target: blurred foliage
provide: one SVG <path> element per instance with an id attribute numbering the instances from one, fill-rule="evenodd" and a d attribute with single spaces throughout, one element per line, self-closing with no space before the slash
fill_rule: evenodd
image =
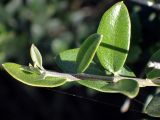
<path id="1" fill-rule="evenodd" d="M 30 59 L 29 54 L 29 48 L 32 43 L 36 44 L 42 53 L 45 65 L 50 65 L 54 64 L 54 56 L 63 51 L 67 49 L 72 48 L 78 47 L 89 34 L 96 32 L 96 29 L 99 22 L 101 15 L 106 8 L 110 7 L 115 1 L 94 1 L 62 0 L 5 0 L 7 1 L 2 0 L 0 3 L 0 63 L 7 61 L 15 61 L 22 64 L 28 64 Z M 141 44 L 145 41 L 143 37 L 142 25 L 141 14 L 143 11 L 142 6 L 128 2 L 129 5 L 132 4 L 132 6 L 128 6 L 130 10 L 130 14 L 132 23 L 132 36 L 130 52 L 127 61 L 133 64 L 140 60 L 140 55 L 142 55 L 142 48 Z M 153 11 L 149 13 L 148 22 L 152 22 L 159 18 L 156 12 Z M 148 49 L 150 55 L 155 52 L 160 45 L 159 41 Z"/>
<path id="2" fill-rule="evenodd" d="M 11 59 L 19 63 L 27 63 L 29 58 L 28 57 L 28 51 L 31 43 L 35 43 L 39 47 L 43 54 L 44 62 L 46 64 L 52 64 L 54 56 L 63 51 L 72 47 L 78 47 L 79 45 L 87 35 L 94 32 L 96 27 L 94 24 L 96 22 L 90 18 L 95 16 L 93 7 L 91 6 L 82 7 L 82 2 L 75 0 L 18 0 L 8 0 L 7 2 L 1 1 L 0 4 L 0 64 Z"/>

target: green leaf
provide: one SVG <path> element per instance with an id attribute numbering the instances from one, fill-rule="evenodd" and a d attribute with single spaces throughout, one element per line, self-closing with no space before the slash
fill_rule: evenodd
<path id="1" fill-rule="evenodd" d="M 155 95 L 151 100 L 145 109 L 144 112 L 149 115 L 155 117 L 160 117 L 160 93 L 159 93 Z"/>
<path id="2" fill-rule="evenodd" d="M 125 95 L 129 97 L 129 98 L 133 98 L 136 97 L 139 91 L 139 86 L 137 82 L 133 80 L 123 79 L 125 80 L 121 80 L 115 83 L 108 83 L 105 81 L 100 81 L 94 80 L 96 81 L 90 80 L 79 80 L 78 83 L 82 85 L 93 89 L 101 92 L 110 93 L 120 93 Z"/>
<path id="3" fill-rule="evenodd" d="M 93 34 L 87 38 L 81 46 L 76 59 L 77 65 L 77 72 L 80 73 L 84 72 L 92 61 L 97 50 L 98 46 L 99 46 L 103 36 L 99 34 L 95 33 L 97 34 Z"/>
<path id="4" fill-rule="evenodd" d="M 104 81 L 100 81 L 86 80 L 81 80 L 77 82 L 80 83 L 80 84 L 93 89 L 103 92 L 110 93 L 121 93 L 131 98 L 135 97 L 137 95 L 139 90 L 139 86 L 137 82 L 133 80 L 122 80 L 116 83 L 108 83 Z M 135 77 L 135 75 L 125 64 L 125 66 L 120 69 L 122 70 L 119 70 L 118 74 L 122 76 L 131 77 Z"/>
<path id="5" fill-rule="evenodd" d="M 153 83 L 154 83 L 158 85 L 160 85 L 160 78 L 159 80 L 160 76 L 160 50 L 157 51 L 157 52 L 153 54 L 149 61 L 147 65 L 146 72 L 146 74 L 147 78 L 151 79 Z"/>
<path id="6" fill-rule="evenodd" d="M 73 49 L 65 51 L 59 54 L 56 58 L 56 62 L 57 64 L 64 72 L 69 73 L 76 73 L 77 70 L 76 65 L 76 61 L 77 55 L 79 51 L 79 48 L 75 48 L 77 49 Z M 86 70 L 85 73 L 99 75 L 105 75 L 105 71 L 101 70 L 96 64 L 92 62 Z"/>
<path id="7" fill-rule="evenodd" d="M 147 78 L 152 79 L 153 79 L 152 81 L 154 81 L 154 78 L 155 79 L 160 78 L 160 70 L 156 69 L 152 69 L 148 74 L 147 72 Z"/>
<path id="8" fill-rule="evenodd" d="M 39 67 L 37 68 L 43 69 L 42 64 L 42 57 L 39 51 L 35 45 L 33 43 L 30 50 L 31 57 L 34 64 L 34 67 Z"/>
<path id="9" fill-rule="evenodd" d="M 153 79 L 153 83 L 154 81 L 154 79 L 160 78 L 160 50 L 157 51 L 157 52 L 153 54 L 148 63 L 146 70 L 146 74 L 147 78 L 152 79 Z"/>
<path id="10" fill-rule="evenodd" d="M 135 77 L 135 75 L 133 71 L 131 71 L 131 69 L 125 65 L 118 71 L 118 73 L 119 75 L 129 77 Z"/>
<path id="11" fill-rule="evenodd" d="M 132 77 L 136 77 L 136 76 L 132 70 L 128 67 L 125 65 L 116 73 L 118 76 Z M 111 72 L 110 72 L 106 70 L 106 75 L 110 76 L 111 74 L 112 76 Z"/>
<path id="12" fill-rule="evenodd" d="M 130 42 L 130 38 L 131 30 L 130 32 L 131 27 L 130 23 L 130 19 L 127 8 L 123 2 L 119 2 L 113 6 L 108 10 L 103 15 L 98 28 L 97 33 L 104 35 L 101 43 L 97 51 L 97 55 L 103 67 L 113 73 L 117 72 L 118 71 L 123 67 L 124 63 L 125 63 L 129 48 Z"/>
<path id="13" fill-rule="evenodd" d="M 65 84 L 66 80 L 67 79 L 55 77 L 45 77 L 44 79 L 44 76 L 40 74 L 35 73 L 25 72 L 26 71 L 22 70 L 22 66 L 23 68 L 24 66 L 14 63 L 7 63 L 3 64 L 4 69 L 13 77 L 19 81 L 23 83 L 31 86 L 44 87 L 55 87 L 60 86 L 64 84 Z"/>

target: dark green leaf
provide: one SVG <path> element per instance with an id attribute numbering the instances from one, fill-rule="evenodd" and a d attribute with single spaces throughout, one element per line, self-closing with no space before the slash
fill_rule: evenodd
<path id="1" fill-rule="evenodd" d="M 77 56 L 76 60 L 77 64 L 77 72 L 79 73 L 84 72 L 92 61 L 97 50 L 97 48 L 98 48 L 103 36 L 99 34 L 94 34 L 90 36 L 84 41 L 84 42 L 80 48 L 80 49 Z"/>
<path id="2" fill-rule="evenodd" d="M 23 70 L 22 71 L 22 67 L 25 67 L 23 66 L 18 64 L 12 63 L 6 63 L 4 64 L 3 65 L 4 69 L 13 77 L 19 81 L 23 83 L 31 86 L 46 87 L 55 87 L 63 85 L 66 81 L 67 80 L 63 78 L 51 77 L 45 77 L 44 79 L 44 76 L 33 72 L 32 73 L 26 72 Z"/>
<path id="3" fill-rule="evenodd" d="M 159 93 L 155 95 L 151 100 L 145 109 L 144 112 L 149 115 L 155 117 L 160 117 L 160 93 Z"/>
<path id="4" fill-rule="evenodd" d="M 123 79 L 125 80 L 121 80 L 116 83 L 108 83 L 104 81 L 100 81 L 94 80 L 96 81 L 90 80 L 82 80 L 78 81 L 78 83 L 85 86 L 96 90 L 101 92 L 110 93 L 120 93 L 125 95 L 131 98 L 133 98 L 137 95 L 139 90 L 139 86 L 137 82 L 133 80 Z"/>
<path id="5" fill-rule="evenodd" d="M 59 67 L 65 72 L 70 73 L 76 73 L 76 60 L 79 49 L 78 47 L 77 49 L 73 49 L 65 51 L 59 54 L 56 58 L 56 62 Z M 99 75 L 105 75 L 105 71 L 101 70 L 96 64 L 92 62 L 86 70 L 85 73 Z"/>
<path id="6" fill-rule="evenodd" d="M 160 78 L 160 70 L 158 69 L 154 69 L 154 68 L 148 73 L 147 74 L 147 78 L 152 79 L 155 79 Z M 153 80 L 153 81 L 154 81 L 155 80 Z"/>
<path id="7" fill-rule="evenodd" d="M 134 63 L 139 59 L 142 52 L 141 48 L 140 47 L 140 46 L 133 44 L 129 51 L 127 59 L 127 63 Z"/>
<path id="8" fill-rule="evenodd" d="M 147 78 L 152 79 L 153 79 L 153 83 L 154 81 L 154 79 L 160 78 L 160 50 L 157 51 L 157 52 L 153 54 L 148 63 L 146 70 L 146 74 Z"/>
<path id="9" fill-rule="evenodd" d="M 129 48 L 130 42 L 130 28 L 131 30 L 130 20 L 127 8 L 123 2 L 120 2 L 116 4 L 108 10 L 106 11 L 102 17 L 97 33 L 102 34 L 103 36 L 102 42 L 97 51 L 97 55 L 103 67 L 113 73 L 117 72 L 118 71 L 123 67 L 124 63 L 125 63 Z"/>

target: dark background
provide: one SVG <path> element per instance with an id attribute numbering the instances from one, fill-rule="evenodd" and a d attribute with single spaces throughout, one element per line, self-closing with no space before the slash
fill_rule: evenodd
<path id="1" fill-rule="evenodd" d="M 118 1 L 116 0 L 0 0 L 0 63 L 8 62 L 8 61 L 26 65 L 30 62 L 29 50 L 32 43 L 33 43 L 38 47 L 42 54 L 45 68 L 62 72 L 55 64 L 54 57 L 59 53 L 67 49 L 79 47 L 79 46 L 90 33 L 95 33 L 102 15 L 106 10 Z M 120 109 L 126 99 L 125 96 L 118 94 L 106 94 L 97 92 L 78 85 L 66 85 L 61 87 L 50 89 L 52 88 L 36 88 L 28 86 L 18 82 L 10 76 L 1 67 L 0 76 L 0 120 L 61 120 L 65 119 L 70 120 L 97 120 L 106 119 L 110 120 L 114 119 L 127 120 L 138 120 L 155 119 L 157 118 L 152 118 L 146 115 L 141 112 L 146 99 L 149 94 L 154 94 L 155 88 L 143 88 L 137 97 L 131 101 L 131 105 L 129 111 L 121 114 Z M 130 0 L 126 0 L 125 3 L 128 7 L 132 23 L 132 31 L 131 46 L 127 60 L 127 65 L 135 72 L 138 77 L 145 77 L 143 74 L 144 68 L 151 55 L 160 48 L 160 39 L 159 35 L 160 31 L 160 15 L 159 13 L 160 9 L 156 6 L 160 3 L 154 0 L 154 6 L 147 6 L 147 0 L 137 0 L 138 2 Z"/>

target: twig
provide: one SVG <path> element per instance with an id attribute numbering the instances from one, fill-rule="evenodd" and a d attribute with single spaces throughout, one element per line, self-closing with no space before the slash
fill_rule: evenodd
<path id="1" fill-rule="evenodd" d="M 153 83 L 152 80 L 148 79 L 136 78 L 132 77 L 116 76 L 102 76 L 98 75 L 86 74 L 82 73 L 84 74 L 69 74 L 56 72 L 50 71 L 44 71 L 45 77 L 49 76 L 56 77 L 61 77 L 67 79 L 67 81 L 71 81 L 86 80 L 99 80 L 108 82 L 115 83 L 123 79 L 128 79 L 137 81 L 139 85 L 139 87 L 154 86 L 160 86 L 158 85 Z"/>

